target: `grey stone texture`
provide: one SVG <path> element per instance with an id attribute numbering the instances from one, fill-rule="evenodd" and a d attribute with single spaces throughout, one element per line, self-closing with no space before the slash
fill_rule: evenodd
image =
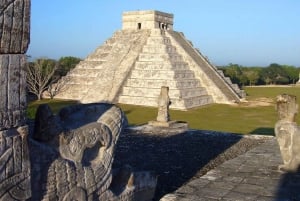
<path id="1" fill-rule="evenodd" d="M 168 93 L 169 93 L 169 87 L 165 86 L 163 86 L 162 85 L 160 94 L 158 98 L 158 111 L 157 118 L 156 120 L 160 122 L 168 122 L 170 119 L 169 110 L 169 106 L 171 103 Z"/>
<path id="2" fill-rule="evenodd" d="M 214 66 L 185 38 L 183 34 L 173 30 L 173 15 L 156 11 L 134 11 L 123 13 L 123 29 L 115 32 L 113 36 L 106 41 L 83 61 L 79 63 L 76 67 L 63 78 L 59 81 L 65 85 L 56 98 L 75 99 L 84 103 L 97 102 L 108 102 L 150 106 L 156 107 L 161 86 L 169 86 L 169 95 L 172 102 L 171 108 L 184 110 L 203 105 L 214 103 L 228 103 L 239 102 L 243 96 L 243 92 L 234 84 L 220 71 Z"/>
<path id="3" fill-rule="evenodd" d="M 122 170 L 116 170 L 113 174 L 112 165 L 114 157 L 114 150 L 120 134 L 126 125 L 126 119 L 121 109 L 113 105 L 112 104 L 96 104 L 75 105 L 64 108 L 55 116 L 47 105 L 41 105 L 37 111 L 35 127 L 33 137 L 30 142 L 30 148 L 32 171 L 32 189 L 34 193 L 31 200 L 72 200 L 76 199 L 83 200 L 151 200 L 154 194 L 156 183 L 156 176 L 149 172 L 134 172 L 129 168 Z"/>
<path id="4" fill-rule="evenodd" d="M 31 197 L 30 180 L 31 176 L 30 171 L 30 165 L 28 145 L 27 143 L 28 127 L 24 125 L 23 127 L 13 128 L 7 129 L 0 131 L 0 200 L 6 201 L 13 200 L 26 200 Z"/>
<path id="5" fill-rule="evenodd" d="M 24 69 L 26 60 L 24 54 L 0 54 L 0 98 L 1 96 L 0 103 L 0 130 L 21 126 L 25 124 L 26 97 L 26 82 L 25 73 Z"/>
<path id="6" fill-rule="evenodd" d="M 299 180 L 300 176 L 299 172 L 297 173 L 286 173 L 279 171 L 277 167 L 282 161 L 280 155 L 279 147 L 275 138 L 270 138 L 269 140 L 244 154 L 225 162 L 221 165 L 210 171 L 202 177 L 193 179 L 172 193 L 166 195 L 159 200 L 164 201 L 169 201 L 214 200 L 234 201 L 257 200 L 265 201 L 284 200 L 299 200 L 300 196 L 299 192 L 300 184 Z"/>
<path id="7" fill-rule="evenodd" d="M 26 84 L 24 68 L 26 61 L 25 53 L 29 43 L 30 0 L 2 0 L 0 3 L 0 200 L 6 201 L 13 200 L 28 200 L 31 196 L 31 169 L 29 157 L 28 140 L 28 128 L 25 123 L 26 118 L 25 114 L 26 104 Z"/>
<path id="8" fill-rule="evenodd" d="M 277 106 L 276 106 L 279 118 L 279 120 L 275 125 L 275 132 L 278 143 L 280 147 L 281 155 L 283 160 L 283 164 L 279 166 L 280 170 L 285 171 L 293 171 L 295 172 L 299 170 L 300 164 L 300 127 L 296 124 L 295 119 L 296 115 L 298 112 L 298 105 L 296 100 L 296 96 L 284 94 L 277 96 Z"/>
<path id="9" fill-rule="evenodd" d="M 24 54 L 27 50 L 30 40 L 30 0 L 1 0 L 0 5 L 0 54 Z"/>

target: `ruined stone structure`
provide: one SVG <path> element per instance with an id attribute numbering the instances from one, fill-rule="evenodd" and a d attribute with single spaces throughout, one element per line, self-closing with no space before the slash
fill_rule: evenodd
<path id="1" fill-rule="evenodd" d="M 278 112 L 279 120 L 275 126 L 275 132 L 278 143 L 280 147 L 281 154 L 284 164 L 279 166 L 279 169 L 283 171 L 299 171 L 300 163 L 300 127 L 296 125 L 295 118 L 298 111 L 298 105 L 296 101 L 296 97 L 291 95 L 283 94 L 277 97 L 277 104 L 276 108 Z"/>
<path id="2" fill-rule="evenodd" d="M 149 172 L 134 172 L 129 168 L 118 170 L 113 174 L 112 168 L 112 164 L 114 156 L 114 150 L 119 137 L 126 123 L 125 116 L 119 107 L 109 104 L 99 104 L 74 105 L 64 108 L 55 116 L 47 105 L 42 105 L 38 108 L 33 138 L 30 142 L 30 152 L 32 160 L 32 189 L 34 193 L 31 200 L 78 200 L 82 201 L 89 200 L 93 201 L 108 200 L 133 200 L 150 201 L 154 195 L 156 184 L 156 176 Z"/>
<path id="3" fill-rule="evenodd" d="M 185 110 L 191 108 L 212 103 L 228 103 L 239 102 L 243 95 L 242 91 L 226 77 L 214 66 L 184 37 L 183 33 L 174 31 L 173 28 L 173 15 L 157 11 L 135 11 L 123 13 L 123 29 L 118 31 L 93 53 L 88 56 L 85 60 L 81 62 L 59 82 L 66 84 L 56 98 L 73 99 L 79 100 L 84 103 L 97 102 L 108 102 L 152 106 L 156 107 L 161 86 L 169 86 L 169 95 L 172 102 L 170 108 Z"/>
<path id="4" fill-rule="evenodd" d="M 124 114 L 118 107 L 108 104 L 93 104 L 70 106 L 63 109 L 55 116 L 47 105 L 42 105 L 37 112 L 34 132 L 29 132 L 30 128 L 26 123 L 26 78 L 24 70 L 26 61 L 25 53 L 29 43 L 30 0 L 6 0 L 0 2 L 0 115 L 0 201 L 51 200 L 65 201 L 70 200 L 90 201 L 109 200 L 132 200 L 151 201 L 156 185 L 156 176 L 149 172 L 134 172 L 127 166 L 118 170 L 112 170 L 112 164 L 114 157 L 114 148 L 126 122 Z"/>
<path id="5" fill-rule="evenodd" d="M 24 68 L 26 59 L 25 54 L 27 50 L 29 42 L 30 0 L 6 0 L 0 2 L 0 200 L 6 201 L 13 200 L 26 200 L 31 197 L 30 180 L 30 165 L 27 142 L 28 128 L 25 121 L 26 97 L 26 86 Z"/>
<path id="6" fill-rule="evenodd" d="M 169 96 L 169 87 L 165 86 L 162 86 L 161 89 L 160 94 L 157 101 L 158 109 L 156 120 L 150 121 L 149 120 L 148 125 L 143 126 L 143 130 L 146 131 L 158 131 L 158 128 L 160 133 L 173 133 L 179 132 L 177 133 L 183 132 L 188 130 L 188 124 L 187 122 L 172 120 L 170 119 L 169 108 L 171 104 L 171 102 Z"/>
<path id="7" fill-rule="evenodd" d="M 160 94 L 158 98 L 158 110 L 157 121 L 166 122 L 168 122 L 170 120 L 169 113 L 169 107 L 171 103 L 168 93 L 169 92 L 169 88 L 165 86 L 163 86 L 162 85 Z"/>

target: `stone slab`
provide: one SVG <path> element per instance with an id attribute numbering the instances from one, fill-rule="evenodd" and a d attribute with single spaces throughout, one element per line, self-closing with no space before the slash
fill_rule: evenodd
<path id="1" fill-rule="evenodd" d="M 0 130 L 7 128 L 15 127 L 20 126 L 25 124 L 26 97 L 26 90 L 25 65 L 26 60 L 25 55 L 21 54 L 7 54 L 3 55 L 0 55 L 0 98 L 1 96 L 0 103 Z"/>
<path id="2" fill-rule="evenodd" d="M 0 28 L 1 26 L 0 33 L 0 54 L 4 54 L 17 53 L 15 54 L 24 53 L 27 51 L 30 39 L 30 0 L 5 0 L 0 2 Z"/>

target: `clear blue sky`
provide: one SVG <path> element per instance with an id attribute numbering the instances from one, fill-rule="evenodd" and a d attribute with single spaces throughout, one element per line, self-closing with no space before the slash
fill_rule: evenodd
<path id="1" fill-rule="evenodd" d="M 116 31 L 122 28 L 122 15 L 123 11 L 144 10 L 157 10 L 174 14 L 174 30 L 183 32 L 188 40 L 192 41 L 195 47 L 199 49 L 214 65 L 226 65 L 230 63 L 234 63 L 246 66 L 266 66 L 272 63 L 286 64 L 300 67 L 300 0 L 294 0 L 170 0 L 85 0 L 31 0 L 32 7 L 31 12 L 31 42 L 27 54 L 34 58 L 45 57 L 57 59 L 63 56 L 75 56 L 83 59 L 98 47 Z"/>

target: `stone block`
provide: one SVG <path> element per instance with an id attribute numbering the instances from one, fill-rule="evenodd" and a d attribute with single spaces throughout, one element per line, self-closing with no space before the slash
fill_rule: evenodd
<path id="1" fill-rule="evenodd" d="M 26 60 L 24 55 L 20 54 L 8 54 L 6 55 L 0 55 L 0 98 L 1 96 L 0 103 L 0 130 L 6 128 L 17 127 L 25 124 L 26 95 L 26 88 L 25 65 Z"/>
<path id="2" fill-rule="evenodd" d="M 29 44 L 30 38 L 30 0 L 4 0 L 0 2 L 0 28 L 1 26 L 0 33 L 0 54 L 8 54 L 12 53 L 17 54 L 26 52 Z"/>
<path id="3" fill-rule="evenodd" d="M 29 152 L 27 144 L 27 140 L 28 130 L 27 126 L 0 131 L 0 162 L 1 166 L 0 171 L 0 200 L 27 200 L 31 196 L 30 173 L 30 169 Z"/>

